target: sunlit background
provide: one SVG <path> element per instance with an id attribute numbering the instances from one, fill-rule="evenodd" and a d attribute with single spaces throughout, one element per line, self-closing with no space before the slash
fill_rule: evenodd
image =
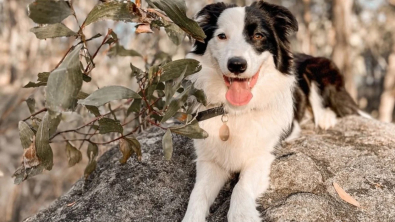
<path id="1" fill-rule="evenodd" d="M 64 147 L 53 146 L 55 154 L 54 170 L 31 179 L 18 186 L 13 185 L 12 174 L 21 162 L 22 148 L 20 144 L 17 126 L 18 121 L 30 115 L 24 100 L 31 95 L 35 97 L 39 107 L 43 107 L 43 87 L 36 89 L 22 89 L 21 87 L 30 81 L 35 81 L 38 73 L 52 70 L 70 46 L 75 43 L 73 38 L 64 38 L 39 40 L 28 30 L 36 25 L 27 16 L 26 7 L 32 0 L 0 0 L 0 150 L 0 221 L 19 221 L 46 207 L 55 199 L 67 191 L 75 181 L 81 177 L 86 161 L 72 168 L 67 168 L 67 161 L 58 156 L 64 156 Z M 362 109 L 381 121 L 390 122 L 394 121 L 395 81 L 395 1 L 391 0 L 273 0 L 268 2 L 284 5 L 293 12 L 299 23 L 299 32 L 291 38 L 293 51 L 332 58 L 340 68 L 345 76 L 347 89 Z M 120 57 L 110 58 L 106 56 L 106 49 L 103 49 L 95 60 L 97 65 L 92 74 L 92 83 L 82 88 L 89 93 L 95 88 L 111 85 L 133 86 L 133 81 L 130 77 L 130 62 L 144 70 L 144 60 L 150 61 L 156 53 L 162 51 L 174 56 L 173 59 L 183 58 L 190 48 L 191 42 L 187 39 L 178 47 L 171 42 L 163 31 L 152 34 L 134 34 L 134 24 L 108 22 L 102 21 L 89 26 L 85 33 L 87 37 L 93 36 L 97 33 L 105 34 L 108 28 L 113 28 L 121 40 L 121 44 L 127 48 L 134 49 L 142 54 L 143 58 Z M 89 11 L 100 1 L 86 1 L 74 0 L 74 5 L 80 25 Z M 188 14 L 191 17 L 206 4 L 218 1 L 205 1 L 187 0 Z M 76 32 L 78 27 L 74 19 L 68 18 L 63 23 Z M 252 0 L 229 0 L 225 2 L 247 5 L 251 4 Z M 101 38 L 88 43 L 88 49 L 93 50 L 100 44 Z M 70 118 L 70 124 L 79 119 L 75 116 Z M 101 154 L 110 147 L 101 147 Z"/>

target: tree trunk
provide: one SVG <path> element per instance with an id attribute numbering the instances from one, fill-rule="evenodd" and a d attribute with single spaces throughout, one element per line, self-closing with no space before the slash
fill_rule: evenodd
<path id="1" fill-rule="evenodd" d="M 357 91 L 355 83 L 353 77 L 352 67 L 351 50 L 349 42 L 350 37 L 351 33 L 351 29 L 350 25 L 352 12 L 353 0 L 333 0 L 333 25 L 335 32 L 335 40 L 336 40 L 332 55 L 333 60 L 343 74 L 345 78 L 346 89 L 355 100 L 357 96 Z"/>
<path id="2" fill-rule="evenodd" d="M 314 46 L 311 37 L 311 32 L 309 27 L 311 22 L 311 0 L 303 0 L 303 21 L 305 28 L 303 35 L 302 44 L 302 50 L 304 53 L 314 55 L 315 53 Z"/>
<path id="3" fill-rule="evenodd" d="M 381 97 L 380 105 L 379 110 L 379 118 L 381 121 L 388 122 L 392 122 L 393 118 L 393 113 L 395 105 L 395 43 L 393 47 L 392 53 L 389 57 L 387 71 L 384 82 L 384 91 Z M 395 33 L 394 35 L 394 40 L 395 38 Z"/>

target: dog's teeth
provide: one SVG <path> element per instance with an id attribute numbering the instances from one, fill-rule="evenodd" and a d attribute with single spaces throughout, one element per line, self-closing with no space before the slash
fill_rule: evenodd
<path id="1" fill-rule="evenodd" d="M 250 77 L 248 80 L 248 87 L 250 87 L 250 83 L 251 79 Z"/>

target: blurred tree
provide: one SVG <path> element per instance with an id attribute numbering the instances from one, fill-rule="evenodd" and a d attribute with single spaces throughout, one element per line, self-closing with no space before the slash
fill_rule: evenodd
<path id="1" fill-rule="evenodd" d="M 353 98 L 356 99 L 357 97 L 357 92 L 353 76 L 351 60 L 350 45 L 349 41 L 351 33 L 351 18 L 352 12 L 353 0 L 333 0 L 333 27 L 335 31 L 336 44 L 333 49 L 332 58 L 343 74 L 345 78 L 346 88 Z"/>
<path id="2" fill-rule="evenodd" d="M 381 121 L 388 122 L 392 122 L 393 118 L 393 114 L 395 103 L 395 44 L 393 44 L 392 51 L 391 55 L 389 56 L 388 63 L 387 71 L 384 82 L 384 91 L 381 97 L 380 105 L 379 110 L 379 118 Z M 395 31 L 393 34 L 393 40 L 395 40 Z"/>

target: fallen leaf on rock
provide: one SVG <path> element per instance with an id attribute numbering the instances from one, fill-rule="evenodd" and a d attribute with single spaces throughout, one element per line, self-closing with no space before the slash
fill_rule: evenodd
<path id="1" fill-rule="evenodd" d="M 153 33 L 153 32 L 150 27 L 150 24 L 142 23 L 143 24 L 139 24 L 135 27 L 137 27 L 135 31 L 137 33 Z"/>
<path id="2" fill-rule="evenodd" d="M 67 207 L 71 207 L 71 206 L 75 205 L 76 202 L 72 202 L 72 203 L 67 204 Z"/>
<path id="3" fill-rule="evenodd" d="M 340 198 L 347 202 L 348 203 L 358 207 L 360 207 L 360 203 L 357 201 L 347 193 L 335 182 L 333 182 L 333 185 Z"/>

